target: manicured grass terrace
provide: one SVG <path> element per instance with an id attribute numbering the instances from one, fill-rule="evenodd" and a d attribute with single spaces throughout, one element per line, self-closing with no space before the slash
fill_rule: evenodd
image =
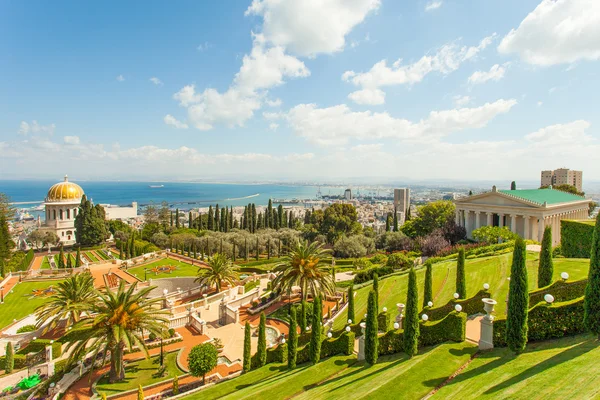
<path id="1" fill-rule="evenodd" d="M 13 288 L 11 293 L 7 294 L 5 292 L 4 304 L 0 304 L 0 330 L 12 323 L 14 318 L 18 320 L 34 312 L 36 308 L 43 304 L 48 300 L 48 296 L 32 297 L 32 290 L 42 290 L 58 284 L 61 280 L 50 280 L 46 281 L 26 282 L 19 283 Z"/>
<path id="2" fill-rule="evenodd" d="M 128 269 L 128 272 L 136 276 L 140 279 L 144 280 L 144 269 L 147 269 L 147 279 L 155 279 L 179 277 L 193 277 L 197 276 L 198 266 L 196 265 L 192 265 L 182 261 L 169 258 L 165 258 L 140 266 L 133 267 Z M 157 274 L 151 271 L 153 267 L 164 266 L 170 266 L 176 266 L 176 270 L 169 273 L 167 272 L 161 272 Z"/>

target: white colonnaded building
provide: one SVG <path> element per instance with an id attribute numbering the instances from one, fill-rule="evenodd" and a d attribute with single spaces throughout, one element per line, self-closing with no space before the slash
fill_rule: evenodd
<path id="1" fill-rule="evenodd" d="M 541 242 L 545 226 L 551 226 L 554 246 L 560 243 L 560 221 L 564 219 L 579 220 L 588 219 L 590 200 L 580 196 L 550 188 L 546 189 L 498 190 L 494 185 L 490 192 L 461 198 L 455 201 L 456 207 L 456 224 L 466 228 L 468 238 L 472 238 L 473 230 L 485 226 L 505 226 L 525 239 L 535 240 Z"/>

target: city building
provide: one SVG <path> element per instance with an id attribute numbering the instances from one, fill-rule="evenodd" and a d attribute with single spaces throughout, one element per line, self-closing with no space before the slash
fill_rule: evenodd
<path id="1" fill-rule="evenodd" d="M 553 245 L 560 243 L 560 220 L 565 219 L 587 219 L 591 200 L 586 198 L 562 191 L 550 189 L 510 190 L 497 190 L 494 185 L 491 191 L 482 194 L 461 198 L 455 202 L 456 206 L 456 223 L 466 229 L 468 238 L 472 238 L 472 231 L 483 226 L 506 226 L 525 239 L 531 239 L 541 242 L 545 227 L 549 225 L 552 229 Z"/>
<path id="2" fill-rule="evenodd" d="M 138 206 L 137 202 L 132 202 L 131 206 L 126 206 L 126 207 L 107 204 L 101 204 L 105 211 L 107 220 L 122 220 L 122 221 L 135 218 L 138 216 Z"/>
<path id="3" fill-rule="evenodd" d="M 57 183 L 50 188 L 47 193 L 44 204 L 45 210 L 45 220 L 43 225 L 40 229 L 54 231 L 58 236 L 62 244 L 67 245 L 75 244 L 75 228 L 74 224 L 84 191 L 79 185 L 68 181 L 66 174 L 63 182 Z"/>
<path id="4" fill-rule="evenodd" d="M 546 186 L 569 185 L 576 187 L 579 192 L 582 192 L 582 171 L 578 171 L 572 170 L 565 168 L 561 168 L 556 170 L 546 170 L 541 172 L 541 186 Z"/>
<path id="5" fill-rule="evenodd" d="M 352 193 L 351 189 L 346 189 L 344 193 L 344 199 L 347 200 L 352 200 Z"/>
<path id="6" fill-rule="evenodd" d="M 398 212 L 402 212 L 405 216 L 410 206 L 410 188 L 401 188 L 399 189 L 394 189 L 394 206 Z"/>

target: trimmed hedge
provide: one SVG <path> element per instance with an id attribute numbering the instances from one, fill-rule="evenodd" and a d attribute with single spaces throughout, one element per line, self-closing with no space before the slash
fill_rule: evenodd
<path id="1" fill-rule="evenodd" d="M 481 289 L 476 295 L 468 299 L 460 300 L 452 300 L 443 306 L 436 308 L 430 308 L 426 307 L 418 314 L 420 315 L 424 313 L 428 315 L 430 321 L 435 321 L 440 320 L 447 316 L 449 313 L 453 312 L 456 304 L 460 304 L 462 307 L 462 312 L 467 315 L 471 315 L 484 312 L 482 299 L 491 297 L 490 292 Z"/>
<path id="2" fill-rule="evenodd" d="M 322 343 L 320 355 L 321 359 L 335 355 L 352 355 L 354 348 L 355 335 L 352 331 L 350 332 L 345 332 L 337 338 L 326 338 Z"/>
<path id="3" fill-rule="evenodd" d="M 530 305 L 534 305 L 540 302 L 545 301 L 543 297 L 547 294 L 551 294 L 555 297 L 555 302 L 564 302 L 578 298 L 584 295 L 587 283 L 587 279 L 582 280 L 566 282 L 559 280 L 548 286 L 529 292 L 529 299 Z"/>
<path id="4" fill-rule="evenodd" d="M 590 258 L 593 233 L 595 225 L 593 221 L 585 222 L 587 221 L 561 220 L 561 254 L 568 258 Z"/>
<path id="5" fill-rule="evenodd" d="M 390 321 L 391 317 L 389 313 L 387 312 L 380 312 L 377 318 L 379 332 L 380 331 L 386 332 L 389 328 L 390 330 Z"/>
<path id="6" fill-rule="evenodd" d="M 372 280 L 375 273 L 380 277 L 391 274 L 395 271 L 392 267 L 384 266 L 380 266 L 378 267 L 373 267 L 366 270 L 357 272 L 354 277 L 353 281 L 355 285 L 367 282 Z"/>
<path id="7" fill-rule="evenodd" d="M 13 358 L 14 360 L 14 364 L 13 371 L 14 371 L 28 367 L 27 366 L 26 360 L 27 361 L 26 355 L 22 354 L 14 354 Z M 4 370 L 6 366 L 6 361 L 5 356 L 1 356 L 0 359 L 0 369 Z"/>
<path id="8" fill-rule="evenodd" d="M 32 341 L 25 347 L 19 350 L 16 354 L 20 354 L 25 355 L 31 353 L 37 353 L 43 351 L 47 345 L 52 345 L 52 353 L 53 359 L 59 358 L 62 354 L 62 343 L 56 342 L 51 343 L 51 339 L 37 339 Z"/>
<path id="9" fill-rule="evenodd" d="M 534 306 L 529 310 L 528 319 L 528 341 L 531 342 L 563 337 L 569 335 L 573 335 L 585 332 L 586 330 L 583 322 L 584 318 L 584 297 L 561 303 L 554 303 L 550 305 L 544 303 L 540 303 Z M 499 319 L 494 321 L 493 343 L 495 347 L 506 347 L 506 319 Z"/>

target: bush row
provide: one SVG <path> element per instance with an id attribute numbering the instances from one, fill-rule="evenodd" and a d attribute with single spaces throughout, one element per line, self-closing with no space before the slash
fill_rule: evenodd
<path id="1" fill-rule="evenodd" d="M 425 307 L 420 313 L 420 315 L 424 313 L 427 314 L 430 320 L 435 321 L 445 318 L 450 313 L 453 311 L 456 304 L 460 304 L 462 307 L 462 312 L 468 315 L 476 314 L 484 311 L 482 299 L 491 297 L 490 292 L 481 289 L 476 295 L 468 299 L 460 300 L 452 300 L 440 307 L 434 308 Z"/>
<path id="2" fill-rule="evenodd" d="M 594 224 L 580 221 L 566 220 L 561 220 L 561 251 L 562 255 L 568 258 L 589 258 L 591 253 Z"/>
<path id="3" fill-rule="evenodd" d="M 529 310 L 528 321 L 528 341 L 532 342 L 558 338 L 568 335 L 573 335 L 585 332 L 584 321 L 584 297 L 561 303 L 554 303 L 551 305 L 544 303 L 538 303 Z M 506 347 L 506 319 L 498 319 L 494 321 L 493 343 L 495 347 Z"/>
<path id="4" fill-rule="evenodd" d="M 52 345 L 52 351 L 53 359 L 56 359 L 62 355 L 62 347 L 61 343 L 56 342 L 50 343 L 51 341 L 47 339 L 37 339 L 32 341 L 25 347 L 21 349 L 14 354 L 14 369 L 17 370 L 27 367 L 27 355 L 30 353 L 37 353 L 43 351 L 47 345 Z M 0 369 L 5 369 L 5 364 L 6 360 L 4 355 L 0 359 Z"/>
<path id="5" fill-rule="evenodd" d="M 547 294 L 552 294 L 556 302 L 563 302 L 579 298 L 585 294 L 585 288 L 587 285 L 587 279 L 582 280 L 566 282 L 559 280 L 546 287 L 538 289 L 529 293 L 529 301 L 530 305 L 534 305 L 540 302 L 544 301 L 544 296 Z"/>
<path id="6" fill-rule="evenodd" d="M 372 280 L 375 273 L 380 277 L 391 274 L 395 271 L 392 267 L 384 266 L 380 266 L 378 267 L 373 267 L 366 270 L 357 272 L 354 277 L 353 281 L 355 285 L 363 283 Z"/>

